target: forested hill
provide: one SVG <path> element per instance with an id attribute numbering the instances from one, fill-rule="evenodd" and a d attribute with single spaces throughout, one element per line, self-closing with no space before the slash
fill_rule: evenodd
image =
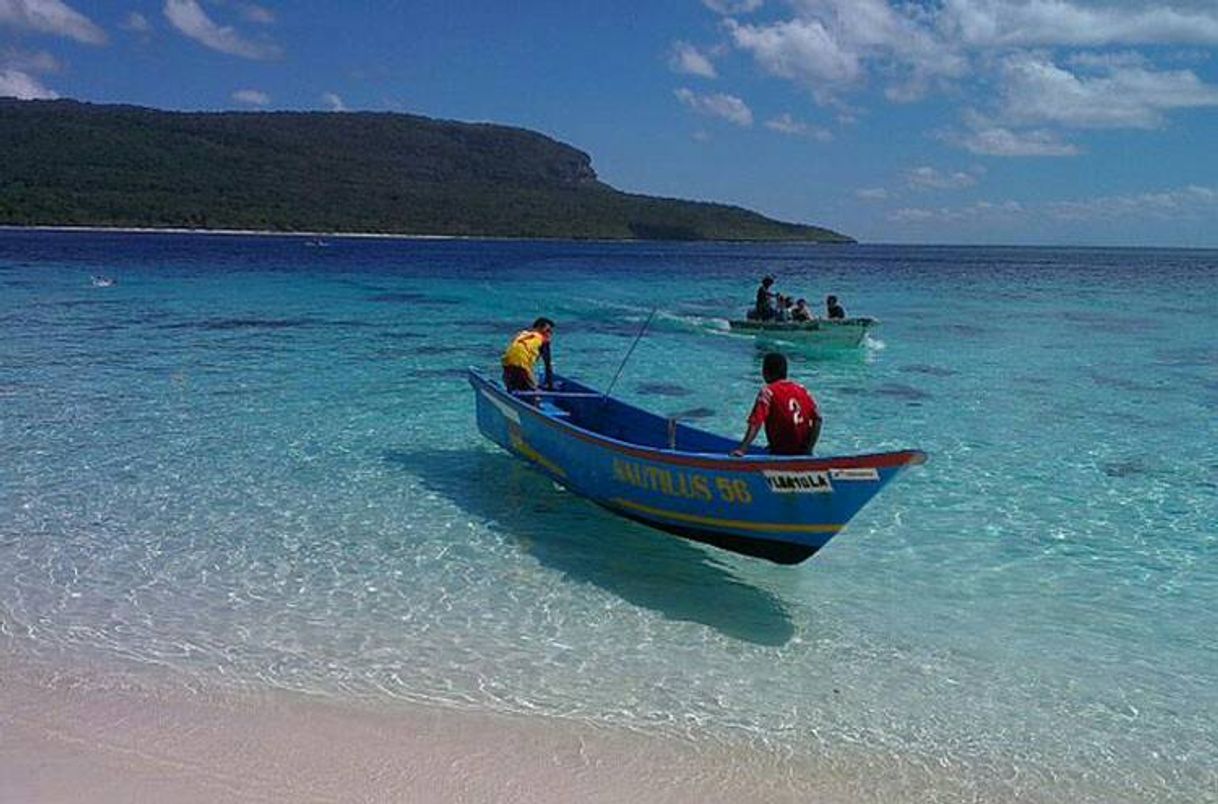
<path id="1" fill-rule="evenodd" d="M 779 222 L 738 207 L 622 193 L 598 180 L 586 153 L 531 131 L 497 125 L 459 123 L 403 114 L 259 112 L 183 113 L 69 101 L 24 101 L 0 99 L 0 224 L 248 229 L 551 238 L 774 240 L 850 242 L 850 238 L 822 228 Z"/>

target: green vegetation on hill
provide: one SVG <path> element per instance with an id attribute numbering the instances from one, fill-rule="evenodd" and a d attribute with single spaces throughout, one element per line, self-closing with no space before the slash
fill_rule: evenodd
<path id="1" fill-rule="evenodd" d="M 0 99 L 0 224 L 245 229 L 553 238 L 852 241 L 824 228 L 779 222 L 735 206 L 625 194 L 598 181 L 588 154 L 531 131 L 489 124 L 469 124 L 390 113 L 175 113 L 128 106 Z"/>

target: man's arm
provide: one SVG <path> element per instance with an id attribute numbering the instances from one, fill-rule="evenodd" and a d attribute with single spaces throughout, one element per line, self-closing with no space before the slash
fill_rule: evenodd
<path id="1" fill-rule="evenodd" d="M 821 431 L 822 424 L 822 420 L 818 415 L 811 420 L 811 435 L 809 443 L 808 452 L 809 456 L 812 453 L 816 445 Z"/>
<path id="2" fill-rule="evenodd" d="M 768 388 L 764 387 L 759 393 L 749 417 L 747 429 L 740 445 L 730 453 L 734 457 L 741 457 L 745 455 L 749 446 L 757 436 L 765 422 L 768 415 L 771 398 Z"/>
<path id="3" fill-rule="evenodd" d="M 545 386 L 547 390 L 553 390 L 553 378 L 550 342 L 546 341 L 541 348 L 541 355 L 543 359 L 545 368 Z"/>
<path id="4" fill-rule="evenodd" d="M 757 436 L 761 428 L 761 424 L 755 424 L 750 422 L 746 432 L 739 446 L 730 453 L 734 457 L 743 457 L 747 452 L 748 448 Z"/>

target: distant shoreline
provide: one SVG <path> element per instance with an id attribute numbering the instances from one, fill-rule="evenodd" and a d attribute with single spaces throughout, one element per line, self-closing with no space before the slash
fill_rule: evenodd
<path id="1" fill-rule="evenodd" d="M 515 237 L 488 235 L 447 235 L 363 232 L 303 231 L 286 231 L 243 229 L 167 227 L 115 227 L 84 225 L 28 225 L 0 224 L 0 231 L 29 231 L 99 233 L 224 235 L 229 236 L 263 236 L 309 238 L 331 238 L 508 242 L 641 243 L 700 243 L 757 245 L 770 244 L 794 244 L 820 246 L 840 246 L 859 245 L 858 241 L 834 242 L 770 239 L 758 240 L 710 239 L 684 240 L 671 240 L 628 238 L 609 238 Z"/>
<path id="2" fill-rule="evenodd" d="M 115 227 L 84 225 L 79 226 L 67 225 L 26 225 L 0 224 L 0 231 L 34 231 L 102 233 L 163 234 L 192 234 L 245 235 L 320 238 L 333 237 L 442 240 L 507 239 L 469 236 L 358 232 L 295 231 L 289 232 L 270 230 L 193 228 L 179 227 Z"/>

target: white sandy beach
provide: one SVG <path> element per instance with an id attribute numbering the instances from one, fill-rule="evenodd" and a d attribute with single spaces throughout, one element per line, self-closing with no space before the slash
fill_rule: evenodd
<path id="1" fill-rule="evenodd" d="M 942 789 L 931 773 L 873 774 L 861 765 L 798 760 L 746 745 L 738 748 L 692 740 L 672 740 L 554 719 L 478 713 L 407 704 L 376 712 L 291 693 L 220 694 L 186 687 L 155 690 L 125 677 L 21 666 L 6 660 L 0 667 L 0 802 L 368 802 L 391 801 L 432 802 L 822 802 L 876 800 L 968 800 L 978 791 Z"/>
<path id="2" fill-rule="evenodd" d="M 163 234 L 262 236 L 305 238 L 361 238 L 415 240 L 510 240 L 514 238 L 481 237 L 449 235 L 359 232 L 315 231 L 294 231 L 243 229 L 173 227 L 144 227 L 73 225 L 41 225 L 23 226 L 0 224 L 0 231 L 32 231 L 94 233 Z"/>
<path id="3" fill-rule="evenodd" d="M 755 753 L 752 757 L 706 756 L 687 745 L 548 720 L 488 715 L 415 706 L 379 713 L 345 708 L 297 695 L 281 694 L 222 697 L 186 693 L 167 695 L 71 674 L 24 677 L 9 670 L 0 689 L 0 802 L 454 801 L 744 801 L 850 800 L 849 790 L 820 779 L 800 778 L 784 760 Z"/>

